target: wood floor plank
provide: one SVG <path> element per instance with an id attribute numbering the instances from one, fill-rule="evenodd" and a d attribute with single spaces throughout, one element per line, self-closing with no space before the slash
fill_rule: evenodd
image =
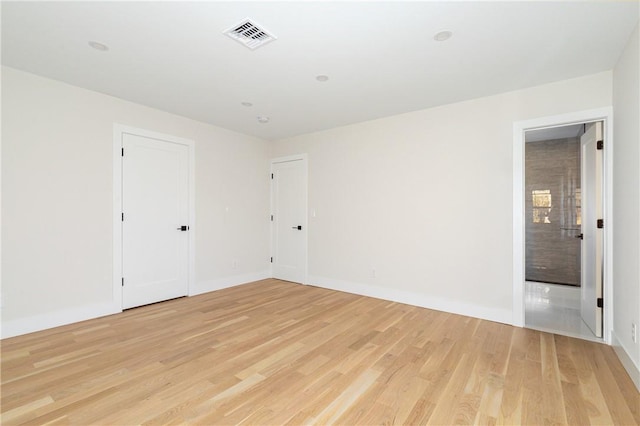
<path id="1" fill-rule="evenodd" d="M 514 329 L 511 340 L 511 348 L 507 362 L 506 371 L 504 378 L 502 397 L 497 420 L 497 424 L 522 424 L 522 403 L 524 387 L 524 371 L 526 359 L 526 337 L 523 329 Z"/>
<path id="2" fill-rule="evenodd" d="M 429 418 L 428 422 L 434 424 L 452 424 L 456 423 L 456 415 L 461 404 L 463 396 L 463 390 L 466 383 L 467 379 L 471 373 L 478 355 L 477 353 L 464 353 L 458 359 L 450 379 L 437 400 L 432 401 L 437 404 L 435 410 Z M 472 418 L 476 417 L 474 411 Z"/>
<path id="3" fill-rule="evenodd" d="M 118 314 L 1 341 L 1 373 L 0 420 L 3 425 L 32 424 L 83 425 L 143 424 L 147 425 L 196 424 L 291 424 L 640 424 L 640 396 L 611 348 L 604 345 L 417 307 L 271 279 L 188 298 L 183 298 L 134 309 Z"/>
<path id="4" fill-rule="evenodd" d="M 611 379 L 615 381 L 614 387 L 618 388 L 626 402 L 626 406 L 630 411 L 636 424 L 640 425 L 640 396 L 632 382 L 625 380 L 628 376 L 622 364 L 617 357 L 617 355 L 607 347 L 602 346 L 600 352 L 603 358 L 603 363 L 610 369 Z"/>
<path id="5" fill-rule="evenodd" d="M 579 385 L 577 384 L 566 382 L 562 382 L 563 394 L 563 398 L 567 422 L 568 424 L 577 425 L 586 425 L 591 423 L 588 414 L 588 408 L 582 396 Z"/>
<path id="6" fill-rule="evenodd" d="M 542 368 L 540 363 L 530 359 L 526 359 L 523 366 L 524 370 L 523 393 L 521 402 L 522 406 L 521 424 L 538 425 L 545 424 L 545 419 L 547 416 L 546 406 L 544 402 L 544 383 L 542 379 Z"/>
<path id="7" fill-rule="evenodd" d="M 594 370 L 594 374 L 601 390 L 606 404 L 612 417 L 613 423 L 618 424 L 634 424 L 635 420 L 632 412 L 632 408 L 627 404 L 622 390 L 618 385 L 608 364 L 602 353 L 603 345 L 594 345 L 586 347 Z M 635 400 L 640 403 L 640 398 Z"/>
<path id="8" fill-rule="evenodd" d="M 555 347 L 554 336 L 548 333 L 541 335 L 541 369 L 543 386 L 546 391 L 542 394 L 545 406 L 545 424 L 567 424 L 566 414 L 564 408 L 564 402 L 558 364 L 556 351 Z"/>
<path id="9" fill-rule="evenodd" d="M 371 369 L 367 369 L 352 382 L 348 388 L 347 388 L 334 399 L 321 411 L 313 418 L 308 420 L 311 424 L 334 424 L 350 406 L 355 404 L 357 400 L 373 386 L 381 372 Z"/>

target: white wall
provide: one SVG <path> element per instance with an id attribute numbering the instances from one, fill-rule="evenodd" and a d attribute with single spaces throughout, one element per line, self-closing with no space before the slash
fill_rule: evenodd
<path id="1" fill-rule="evenodd" d="M 585 110 L 611 105 L 611 72 L 605 72 L 585 77 L 405 114 L 278 141 L 274 147 L 274 156 L 309 153 L 309 281 L 314 284 L 510 323 L 512 319 L 512 172 L 513 122 L 522 120 Z"/>
<path id="2" fill-rule="evenodd" d="M 640 341 L 633 342 L 631 335 L 631 324 L 635 323 L 640 328 L 640 104 L 640 36 L 637 27 L 613 71 L 613 96 L 615 144 L 614 149 L 614 192 L 613 196 L 614 210 L 613 214 L 614 250 L 613 267 L 614 281 L 614 347 L 640 390 Z"/>
<path id="3" fill-rule="evenodd" d="M 112 160 L 113 124 L 117 123 L 194 140 L 196 144 L 196 276 L 192 294 L 265 277 L 269 275 L 269 184 L 268 175 L 271 146 L 268 142 L 9 68 L 2 67 L 2 325 L 3 337 L 109 313 L 121 302 L 112 300 Z M 238 268 L 232 269 L 232 260 L 238 260 Z"/>

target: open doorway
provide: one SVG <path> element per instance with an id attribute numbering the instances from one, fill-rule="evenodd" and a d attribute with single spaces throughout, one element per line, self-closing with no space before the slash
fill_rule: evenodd
<path id="1" fill-rule="evenodd" d="M 611 315 L 606 294 L 610 294 L 610 250 L 610 229 L 604 228 L 610 207 L 609 172 L 605 160 L 610 161 L 603 153 L 611 138 L 610 110 L 604 109 L 528 121 L 514 123 L 514 324 L 590 340 L 609 342 L 607 338 Z"/>
<path id="2" fill-rule="evenodd" d="M 602 238 L 598 238 L 597 217 L 602 214 L 602 157 L 596 158 L 599 150 L 603 150 L 602 131 L 602 121 L 547 128 L 533 129 L 525 131 L 525 326 L 533 328 L 565 333 L 589 339 L 602 338 L 602 301 Z M 586 217 L 583 223 L 582 192 L 590 206 L 584 212 Z"/>
<path id="3" fill-rule="evenodd" d="M 530 130 L 525 132 L 525 279 L 528 281 L 576 287 L 580 287 L 581 241 L 581 182 L 580 139 L 584 132 L 585 124 L 574 125 Z"/>

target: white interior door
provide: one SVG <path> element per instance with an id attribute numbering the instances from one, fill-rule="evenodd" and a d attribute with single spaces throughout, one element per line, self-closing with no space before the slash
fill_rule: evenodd
<path id="1" fill-rule="evenodd" d="M 598 299 L 603 298 L 603 229 L 597 227 L 598 220 L 603 218 L 603 159 L 602 150 L 597 149 L 598 141 L 603 141 L 602 122 L 587 124 L 586 132 L 581 138 L 581 162 L 582 200 L 581 204 L 582 220 L 581 231 L 583 235 L 582 245 L 581 274 L 581 314 L 584 321 L 597 337 L 602 337 L 602 325 L 603 311 L 602 307 L 598 307 Z"/>
<path id="2" fill-rule="evenodd" d="M 307 195 L 307 167 L 306 159 L 301 158 L 288 161 L 272 161 L 272 277 L 294 282 L 305 283 L 306 279 L 307 245 L 307 209 L 306 205 Z"/>
<path id="3" fill-rule="evenodd" d="M 189 171 L 189 146 L 137 135 L 123 134 L 122 178 L 123 214 L 122 221 L 123 269 L 123 308 L 130 308 L 186 295 L 188 291 L 189 237 L 188 227 L 189 211 L 188 189 Z"/>

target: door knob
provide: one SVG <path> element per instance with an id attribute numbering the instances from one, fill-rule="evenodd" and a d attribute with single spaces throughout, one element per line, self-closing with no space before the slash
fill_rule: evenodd
<path id="1" fill-rule="evenodd" d="M 189 230 L 189 226 L 185 225 L 183 225 L 179 227 L 178 226 L 177 230 L 184 231 L 182 232 Z"/>
<path id="2" fill-rule="evenodd" d="M 574 236 L 574 238 L 581 239 L 582 241 L 583 237 L 583 234 L 581 233 L 579 234 Z"/>
<path id="3" fill-rule="evenodd" d="M 296 226 L 293 226 L 292 229 L 302 230 L 302 226 L 300 225 Z"/>

